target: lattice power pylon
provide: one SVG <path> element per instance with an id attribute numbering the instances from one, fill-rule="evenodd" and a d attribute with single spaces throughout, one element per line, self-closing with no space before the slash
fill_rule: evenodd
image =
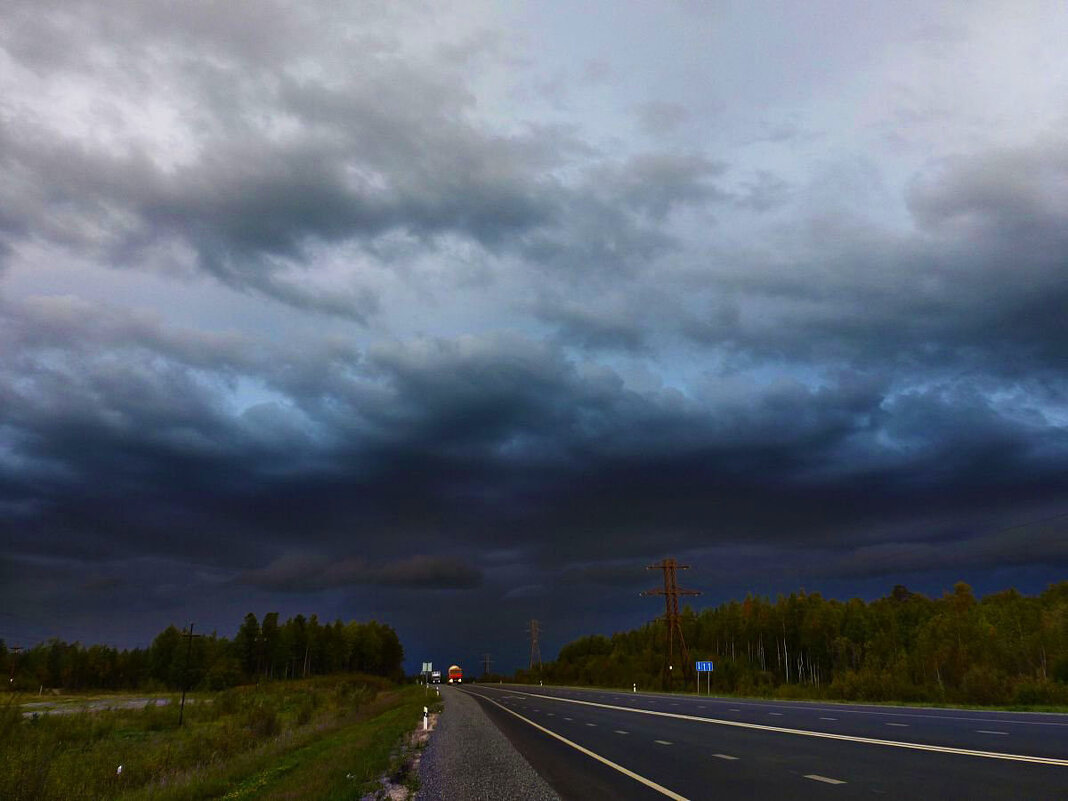
<path id="1" fill-rule="evenodd" d="M 531 645 L 530 656 L 530 670 L 533 671 L 536 664 L 539 672 L 542 666 L 542 661 L 539 642 L 540 625 L 538 620 L 532 619 L 529 624 L 528 633 L 529 631 Z"/>
<path id="2" fill-rule="evenodd" d="M 667 649 L 664 670 L 664 684 L 669 687 L 675 674 L 674 670 L 675 642 L 677 637 L 679 645 L 679 656 L 681 657 L 680 676 L 685 677 L 692 668 L 681 625 L 679 606 L 679 596 L 700 596 L 700 591 L 679 588 L 677 578 L 677 570 L 689 569 L 690 565 L 679 565 L 674 558 L 665 558 L 659 563 L 648 566 L 647 570 L 663 570 L 664 588 L 657 588 L 641 593 L 643 597 L 654 596 L 665 596 L 665 613 L 663 617 L 667 630 Z"/>

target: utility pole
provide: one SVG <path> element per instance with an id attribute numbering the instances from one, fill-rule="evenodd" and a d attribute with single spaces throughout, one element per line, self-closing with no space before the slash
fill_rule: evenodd
<path id="1" fill-rule="evenodd" d="M 9 689 L 14 690 L 14 681 L 18 656 L 21 654 L 22 650 L 21 646 L 17 645 L 13 645 L 11 649 L 12 658 L 11 662 L 9 684 Z"/>
<path id="2" fill-rule="evenodd" d="M 490 672 L 490 667 L 492 663 L 491 655 L 489 653 L 485 653 L 482 655 L 483 667 L 483 677 L 488 676 Z"/>
<path id="3" fill-rule="evenodd" d="M 533 671 L 536 664 L 539 671 L 541 670 L 542 664 L 539 641 L 540 627 L 539 621 L 535 619 L 531 619 L 528 630 L 531 644 L 529 669 Z"/>
<path id="4" fill-rule="evenodd" d="M 677 570 L 689 569 L 690 565 L 679 565 L 674 558 L 665 558 L 661 562 L 648 566 L 646 570 L 662 570 L 664 582 L 663 588 L 656 588 L 641 593 L 642 597 L 657 596 L 665 596 L 665 613 L 663 617 L 667 627 L 667 648 L 664 675 L 665 687 L 670 688 L 674 674 L 673 671 L 676 637 L 679 644 L 679 654 L 682 661 L 680 673 L 684 677 L 690 667 L 689 654 L 682 631 L 679 609 L 679 596 L 699 596 L 699 591 L 679 588 L 677 578 Z"/>
<path id="5" fill-rule="evenodd" d="M 194 624 L 192 621 L 185 636 L 187 637 L 187 647 L 185 663 L 183 668 L 182 689 L 178 727 L 183 726 L 184 708 L 188 683 L 188 672 L 191 659 L 191 649 L 194 636 L 202 636 L 193 634 Z"/>

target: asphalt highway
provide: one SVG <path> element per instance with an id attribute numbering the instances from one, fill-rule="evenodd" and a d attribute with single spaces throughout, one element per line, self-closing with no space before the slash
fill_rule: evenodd
<path id="1" fill-rule="evenodd" d="M 506 685 L 470 685 L 458 690 L 477 697 L 489 718 L 563 799 L 798 799 L 897 798 L 924 799 L 1068 799 L 1068 715 L 764 701 Z"/>

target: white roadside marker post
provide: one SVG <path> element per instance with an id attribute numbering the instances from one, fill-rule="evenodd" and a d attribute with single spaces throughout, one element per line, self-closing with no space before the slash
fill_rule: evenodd
<path id="1" fill-rule="evenodd" d="M 636 693 L 636 683 L 633 683 L 632 692 L 635 693 Z"/>
<path id="2" fill-rule="evenodd" d="M 423 721 L 424 727 L 424 731 L 428 731 L 428 709 L 425 705 L 424 708 Z"/>

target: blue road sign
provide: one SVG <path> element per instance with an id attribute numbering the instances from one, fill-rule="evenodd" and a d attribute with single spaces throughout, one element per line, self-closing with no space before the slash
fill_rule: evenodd
<path id="1" fill-rule="evenodd" d="M 699 672 L 713 672 L 714 668 L 713 662 L 709 661 L 696 661 L 696 670 Z"/>

